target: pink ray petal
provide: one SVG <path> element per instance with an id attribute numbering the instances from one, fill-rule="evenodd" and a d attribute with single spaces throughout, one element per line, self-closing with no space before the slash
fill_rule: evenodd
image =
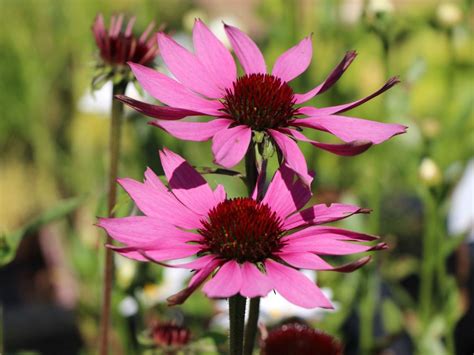
<path id="1" fill-rule="evenodd" d="M 284 157 L 286 165 L 297 174 L 308 187 L 310 187 L 313 177 L 309 175 L 307 166 L 305 158 L 301 151 L 298 147 L 296 143 L 291 139 L 277 130 L 269 129 L 268 132 L 281 150 Z"/>
<path id="2" fill-rule="evenodd" d="M 212 149 L 215 159 L 215 163 L 227 168 L 231 168 L 241 161 L 248 149 L 251 140 L 252 130 L 246 126 L 240 125 L 232 128 L 228 128 L 220 131 L 215 134 L 212 141 Z"/>
<path id="3" fill-rule="evenodd" d="M 287 218 L 284 223 L 284 228 L 288 230 L 303 226 L 315 225 L 333 222 L 339 220 L 346 218 L 357 213 L 366 213 L 370 211 L 353 205 L 335 203 L 328 206 L 324 204 L 315 205 L 292 215 Z"/>
<path id="4" fill-rule="evenodd" d="M 292 125 L 303 127 L 307 127 L 328 132 L 336 136 L 345 142 L 362 141 L 369 141 L 374 144 L 378 144 L 392 137 L 406 132 L 407 127 L 399 124 L 385 123 L 344 116 L 331 115 L 323 117 L 311 117 L 292 120 Z"/>
<path id="5" fill-rule="evenodd" d="M 362 242 L 378 240 L 377 236 L 357 232 L 340 228 L 329 226 L 311 226 L 286 236 L 281 241 L 292 243 L 293 240 L 297 240 L 301 241 L 305 239 L 312 240 L 316 243 L 321 238 L 336 240 L 355 241 L 360 241 Z"/>
<path id="6" fill-rule="evenodd" d="M 180 83 L 198 93 L 211 98 L 220 98 L 225 95 L 225 91 L 219 88 L 206 68 L 196 57 L 196 56 L 180 45 L 169 36 L 163 33 L 158 33 L 157 37 L 160 53 L 167 67 Z"/>
<path id="7" fill-rule="evenodd" d="M 225 189 L 223 185 L 219 184 L 214 191 L 214 195 L 217 202 L 223 202 L 226 198 L 226 193 Z"/>
<path id="8" fill-rule="evenodd" d="M 166 223 L 178 226 L 187 229 L 195 229 L 201 226 L 200 220 L 202 219 L 202 215 L 197 214 L 189 209 L 176 199 L 170 192 L 158 190 L 148 184 L 144 184 L 128 178 L 118 180 L 119 184 L 124 188 L 134 201 L 137 206 L 145 215 L 159 219 Z"/>
<path id="9" fill-rule="evenodd" d="M 259 296 L 265 296 L 273 289 L 272 284 L 267 275 L 263 273 L 253 264 L 249 262 L 244 262 L 241 267 L 242 279 L 242 285 L 240 290 L 240 294 L 245 297 L 251 298 Z"/>
<path id="10" fill-rule="evenodd" d="M 271 208 L 283 220 L 290 214 L 300 209 L 308 202 L 312 195 L 311 190 L 298 179 L 294 182 L 295 173 L 287 167 L 283 166 L 278 169 L 269 185 L 266 193 L 262 201 L 262 203 L 268 204 Z"/>
<path id="11" fill-rule="evenodd" d="M 116 95 L 115 98 L 120 101 L 128 105 L 128 106 L 145 115 L 151 117 L 164 120 L 177 120 L 185 117 L 192 116 L 206 115 L 205 114 L 195 111 L 172 107 L 155 105 L 139 101 L 124 95 Z"/>
<path id="12" fill-rule="evenodd" d="M 292 242 L 285 247 L 285 251 L 304 252 L 304 251 L 316 253 L 322 255 L 347 255 L 382 249 L 386 248 L 386 244 L 380 243 L 374 246 L 357 244 L 332 238 L 327 238 L 323 235 L 320 235 L 318 239 L 313 239 L 306 238 L 298 239 L 292 239 Z"/>
<path id="13" fill-rule="evenodd" d="M 334 268 L 321 258 L 313 253 L 307 252 L 287 252 L 284 247 L 282 251 L 276 254 L 277 255 L 286 262 L 292 266 L 299 268 L 309 269 L 316 270 L 331 270 Z"/>
<path id="14" fill-rule="evenodd" d="M 166 121 L 157 120 L 150 122 L 150 124 L 160 128 L 177 138 L 192 141 L 205 141 L 210 139 L 219 131 L 227 129 L 234 121 L 227 119 L 215 119 L 208 122 L 200 122 Z"/>
<path id="15" fill-rule="evenodd" d="M 235 62 L 232 56 L 225 46 L 221 42 L 208 28 L 200 19 L 196 19 L 193 30 L 193 40 L 196 56 L 200 61 L 213 76 L 215 81 L 221 89 L 232 88 L 233 83 L 237 77 L 237 71 Z"/>
<path id="16" fill-rule="evenodd" d="M 225 30 L 227 35 L 236 55 L 240 62 L 246 74 L 259 73 L 266 74 L 266 66 L 264 58 L 260 50 L 251 38 L 237 28 L 226 24 L 224 24 Z"/>
<path id="17" fill-rule="evenodd" d="M 214 193 L 204 178 L 179 155 L 165 148 L 163 151 L 160 151 L 161 162 L 170 187 L 174 195 L 186 206 L 198 214 L 204 215 L 219 202 L 215 197 Z"/>
<path id="18" fill-rule="evenodd" d="M 226 298 L 234 295 L 238 293 L 241 287 L 243 281 L 240 267 L 238 263 L 232 260 L 223 264 L 215 275 L 205 284 L 203 288 L 203 292 L 209 297 L 214 298 Z"/>
<path id="19" fill-rule="evenodd" d="M 158 263 L 169 260 L 181 259 L 195 255 L 201 250 L 201 246 L 196 244 L 185 244 L 183 245 L 179 245 L 171 246 L 157 250 L 144 250 L 140 248 L 134 247 L 124 247 L 126 248 L 115 247 L 111 248 L 123 256 L 132 259 L 142 261 L 150 261 Z"/>
<path id="20" fill-rule="evenodd" d="M 306 93 L 302 94 L 295 94 L 295 99 L 297 104 L 303 103 L 309 100 L 315 96 L 324 92 L 330 88 L 342 75 L 356 57 L 356 52 L 354 51 L 347 52 L 342 61 L 338 64 L 324 81 L 320 85 Z"/>
<path id="21" fill-rule="evenodd" d="M 278 58 L 275 63 L 272 71 L 272 75 L 276 76 L 287 82 L 288 82 L 295 78 L 306 70 L 311 62 L 312 54 L 312 49 L 311 36 L 308 36 L 295 46 L 289 49 Z"/>
<path id="22" fill-rule="evenodd" d="M 362 153 L 371 147 L 373 143 L 369 141 L 354 141 L 347 143 L 337 144 L 323 143 L 316 141 L 312 140 L 308 138 L 300 132 L 293 129 L 288 128 L 280 130 L 292 136 L 299 141 L 307 142 L 316 147 L 330 152 L 342 156 L 352 156 L 357 155 Z"/>
<path id="23" fill-rule="evenodd" d="M 204 113 L 210 115 L 219 115 L 222 113 L 219 110 L 224 106 L 218 101 L 213 101 L 202 98 L 190 90 L 180 83 L 157 71 L 142 65 L 133 63 L 129 64 L 135 76 L 143 88 L 152 96 L 165 104 L 170 106 Z"/>
<path id="24" fill-rule="evenodd" d="M 167 298 L 168 304 L 170 306 L 178 305 L 183 303 L 207 278 L 215 269 L 217 267 L 223 262 L 217 259 L 213 259 L 212 261 L 209 261 L 207 265 L 196 272 L 196 274 L 192 277 L 188 287 L 179 292 L 178 293 Z"/>
<path id="25" fill-rule="evenodd" d="M 331 309 L 333 308 L 330 302 L 319 288 L 310 280 L 306 276 L 294 269 L 268 259 L 265 261 L 265 265 L 268 277 L 273 284 L 274 289 L 290 302 L 304 308 L 312 308 L 319 307 Z"/>

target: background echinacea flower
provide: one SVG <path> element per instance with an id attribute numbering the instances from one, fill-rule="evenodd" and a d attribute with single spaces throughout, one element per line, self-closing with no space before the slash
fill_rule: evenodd
<path id="1" fill-rule="evenodd" d="M 119 183 L 130 195 L 144 215 L 121 218 L 100 218 L 98 225 L 106 230 L 111 237 L 125 246 L 108 246 L 124 256 L 141 261 L 151 261 L 167 266 L 196 270 L 187 288 L 168 298 L 169 305 L 182 304 L 202 283 L 204 293 L 210 298 L 226 298 L 238 294 L 248 298 L 267 295 L 271 290 L 275 290 L 292 303 L 307 308 L 321 307 L 332 308 L 331 303 L 314 283 L 301 273 L 298 269 L 327 270 L 349 272 L 367 263 L 371 257 L 365 257 L 349 264 L 337 267 L 331 266 L 318 255 L 347 255 L 386 248 L 386 244 L 368 245 L 353 243 L 372 241 L 378 237 L 338 228 L 318 225 L 346 218 L 353 214 L 367 211 L 356 206 L 341 204 L 315 205 L 298 212 L 310 199 L 311 192 L 292 171 L 283 166 L 275 174 L 261 202 L 256 200 L 257 190 L 252 197 L 227 199 L 225 189 L 220 185 L 213 191 L 207 183 L 181 156 L 166 149 L 160 153 L 162 165 L 169 184 L 170 191 L 149 168 L 146 172 L 144 184 L 129 178 L 119 179 Z M 163 262 L 195 256 L 194 260 L 182 264 L 170 265 Z"/>
<path id="2" fill-rule="evenodd" d="M 339 115 L 360 105 L 384 92 L 400 81 L 396 78 L 391 78 L 378 90 L 366 97 L 353 102 L 336 106 L 321 108 L 304 105 L 307 101 L 329 89 L 341 76 L 357 55 L 351 50 L 321 84 L 306 93 L 301 94 L 295 93 L 288 83 L 306 70 L 311 62 L 312 54 L 311 37 L 307 37 L 281 55 L 276 61 L 270 74 L 262 54 L 255 43 L 245 34 L 235 27 L 224 25 L 227 36 L 245 73 L 238 78 L 236 64 L 231 54 L 202 21 L 196 20 L 193 31 L 194 54 L 163 33 L 157 35 L 161 55 L 173 78 L 134 62 L 128 63 L 138 81 L 149 94 L 167 106 L 158 106 L 142 102 L 123 96 L 117 96 L 120 100 L 144 114 L 156 118 L 152 123 L 178 138 L 193 141 L 205 141 L 212 138 L 212 150 L 217 164 L 229 168 L 241 161 L 247 151 L 253 137 L 256 142 L 264 140 L 273 141 L 281 151 L 287 165 L 309 186 L 313 178 L 308 173 L 306 162 L 295 141 L 305 141 L 316 147 L 341 155 L 353 155 L 361 153 L 370 147 L 406 131 L 406 127 L 398 124 L 388 124 Z M 330 133 L 341 139 L 344 144 L 331 144 L 310 140 L 301 132 L 301 128 L 310 128 Z M 215 118 L 208 122 L 172 122 L 188 116 L 208 116 Z"/>
<path id="3" fill-rule="evenodd" d="M 105 83 L 108 79 L 112 78 L 116 81 L 122 79 L 121 76 L 126 76 L 130 73 L 126 62 L 132 62 L 149 67 L 158 53 L 158 47 L 154 35 L 150 35 L 155 23 L 150 23 L 143 33 L 139 37 L 133 34 L 133 28 L 136 18 L 131 17 L 124 29 L 124 15 L 122 14 L 111 17 L 109 28 L 105 26 L 103 15 L 99 14 L 96 18 L 92 28 L 96 43 L 99 50 L 100 58 L 98 65 L 99 73 L 95 78 L 93 84 L 99 87 Z"/>

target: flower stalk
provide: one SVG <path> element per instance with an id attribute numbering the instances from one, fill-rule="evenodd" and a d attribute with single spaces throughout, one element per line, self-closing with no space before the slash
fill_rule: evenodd
<path id="1" fill-rule="evenodd" d="M 243 344 L 244 330 L 245 316 L 246 298 L 240 295 L 241 294 L 237 294 L 229 298 L 229 309 L 230 331 L 230 355 L 243 355 Z"/>
<path id="2" fill-rule="evenodd" d="M 116 204 L 117 185 L 116 182 L 118 175 L 118 171 L 120 151 L 121 124 L 124 106 L 122 102 L 114 99 L 114 96 L 124 94 L 128 83 L 126 80 L 113 85 L 111 118 L 110 125 L 109 157 L 108 196 L 108 217 L 114 217 L 114 208 Z M 99 352 L 100 355 L 108 355 L 108 344 L 110 320 L 111 298 L 114 269 L 113 258 L 113 252 L 110 248 L 105 248 L 104 275 L 104 282 L 102 300 L 100 331 Z M 105 243 L 110 244 L 113 242 L 109 235 Z"/>

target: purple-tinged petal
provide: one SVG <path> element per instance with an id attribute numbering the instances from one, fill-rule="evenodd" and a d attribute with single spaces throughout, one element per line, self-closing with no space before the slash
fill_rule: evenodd
<path id="1" fill-rule="evenodd" d="M 298 179 L 294 182 L 295 173 L 287 167 L 283 166 L 278 169 L 269 185 L 266 193 L 262 201 L 262 203 L 269 205 L 272 210 L 283 220 L 290 214 L 300 209 L 308 202 L 311 197 L 311 190 Z"/>
<path id="2" fill-rule="evenodd" d="M 227 168 L 231 168 L 241 161 L 248 149 L 250 143 L 252 132 L 250 128 L 242 125 L 240 125 L 220 131 L 213 136 L 212 145 L 212 149 L 215 159 L 214 158 L 215 163 Z"/>
<path id="3" fill-rule="evenodd" d="M 272 75 L 276 76 L 287 82 L 288 82 L 295 78 L 306 70 L 311 62 L 312 54 L 312 49 L 311 36 L 305 38 L 299 43 L 282 54 L 276 61 L 272 71 Z"/>
<path id="4" fill-rule="evenodd" d="M 276 254 L 283 260 L 287 263 L 294 267 L 307 269 L 318 270 L 331 270 L 334 268 L 321 258 L 313 253 L 307 252 L 287 252 L 284 247 L 283 250 Z"/>
<path id="5" fill-rule="evenodd" d="M 319 288 L 310 280 L 306 276 L 294 269 L 271 260 L 266 260 L 265 265 L 268 276 L 273 285 L 274 289 L 290 302 L 304 308 L 314 308 L 319 307 L 331 309 L 333 308 L 330 302 Z"/>
<path id="6" fill-rule="evenodd" d="M 198 214 L 204 215 L 219 202 L 215 197 L 214 193 L 204 178 L 180 156 L 167 149 L 162 150 L 164 151 L 160 151 L 161 162 L 170 187 L 174 195 L 186 206 Z"/>
<path id="7" fill-rule="evenodd" d="M 208 122 L 194 122 L 172 121 L 165 121 L 155 120 L 149 123 L 152 125 L 160 128 L 177 138 L 180 139 L 192 141 L 206 141 L 213 137 L 219 131 L 226 129 L 234 122 L 228 119 L 215 119 Z"/>
<path id="8" fill-rule="evenodd" d="M 137 111 L 147 116 L 159 119 L 166 120 L 177 120 L 185 117 L 192 116 L 206 115 L 205 114 L 195 111 L 172 107 L 155 105 L 139 101 L 124 95 L 116 95 L 115 98 L 120 101 L 126 104 Z"/>
<path id="9" fill-rule="evenodd" d="M 173 196 L 170 192 L 161 190 L 154 187 L 148 183 L 143 184 L 132 179 L 118 179 L 119 184 L 124 188 L 134 201 L 139 209 L 147 216 L 154 217 L 166 223 L 174 225 L 187 229 L 195 229 L 201 226 L 200 222 L 202 215 L 197 214 L 186 207 Z"/>
<path id="10" fill-rule="evenodd" d="M 353 141 L 348 143 L 336 144 L 324 143 L 312 140 L 308 138 L 297 130 L 287 128 L 283 130 L 288 134 L 292 136 L 299 141 L 307 142 L 316 147 L 330 152 L 342 156 L 352 156 L 360 154 L 364 152 L 371 147 L 373 143 L 369 141 Z"/>
<path id="11" fill-rule="evenodd" d="M 173 107 L 185 109 L 204 113 L 208 115 L 220 115 L 222 111 L 218 111 L 224 106 L 218 101 L 213 101 L 202 98 L 181 84 L 165 75 L 157 71 L 142 65 L 133 63 L 129 64 L 135 76 L 144 89 L 152 96 L 165 104 Z"/>
<path id="12" fill-rule="evenodd" d="M 246 74 L 259 73 L 266 74 L 266 66 L 264 58 L 261 52 L 255 43 L 244 33 L 235 27 L 225 24 L 224 26 L 227 35 L 236 55 L 240 62 Z"/>
<path id="13" fill-rule="evenodd" d="M 231 88 L 233 83 L 237 77 L 237 71 L 235 62 L 232 56 L 228 50 L 200 19 L 196 19 L 193 30 L 193 42 L 196 56 L 213 76 L 214 80 L 221 89 Z"/>
<path id="14" fill-rule="evenodd" d="M 316 242 L 321 238 L 336 240 L 353 241 L 358 241 L 362 242 L 378 240 L 377 236 L 367 234 L 339 228 L 330 226 L 313 226 L 301 230 L 292 234 L 286 236 L 282 238 L 282 242 L 289 242 L 290 245 L 293 240 L 297 240 L 301 241 L 305 239 L 312 240 Z"/>
<path id="15" fill-rule="evenodd" d="M 272 284 L 267 275 L 263 273 L 253 264 L 249 262 L 244 262 L 241 267 L 242 279 L 242 285 L 240 290 L 240 294 L 245 297 L 251 298 L 259 296 L 265 296 L 273 289 Z"/>
<path id="16" fill-rule="evenodd" d="M 336 267 L 330 271 L 334 271 L 346 273 L 352 272 L 360 268 L 365 265 L 371 260 L 371 256 L 366 256 L 355 261 Z"/>
<path id="17" fill-rule="evenodd" d="M 225 91 L 219 88 L 208 71 L 196 56 L 180 45 L 169 36 L 163 33 L 158 33 L 157 37 L 160 53 L 167 67 L 180 83 L 198 93 L 211 98 L 220 98 L 224 96 Z"/>
<path id="18" fill-rule="evenodd" d="M 211 280 L 206 283 L 203 288 L 203 292 L 209 297 L 214 298 L 226 298 L 234 295 L 239 293 L 243 281 L 241 271 L 239 264 L 233 260 L 230 260 L 223 264 Z"/>
<path id="19" fill-rule="evenodd" d="M 196 255 L 202 248 L 201 245 L 195 244 L 185 244 L 181 245 L 169 246 L 165 248 L 161 248 L 154 250 L 149 250 L 137 249 L 137 251 L 130 250 L 129 252 L 125 251 L 117 251 L 122 255 L 131 258 L 137 253 L 140 254 L 148 260 L 150 261 L 157 262 L 180 259 L 185 258 Z"/>
<path id="20" fill-rule="evenodd" d="M 301 151 L 293 140 L 277 130 L 269 129 L 268 132 L 281 150 L 282 153 L 285 160 L 286 165 L 298 175 L 306 186 L 310 187 L 313 177 L 309 175 L 307 166 L 305 158 Z"/>
<path id="21" fill-rule="evenodd" d="M 323 255 L 347 255 L 364 252 L 383 249 L 386 247 L 386 243 L 380 243 L 374 246 L 358 244 L 352 242 L 340 240 L 333 238 L 326 237 L 325 235 L 318 235 L 318 238 L 293 238 L 290 245 L 285 246 L 285 251 L 304 252 L 311 252 Z"/>
<path id="22" fill-rule="evenodd" d="M 295 94 L 295 100 L 297 104 L 303 103 L 309 100 L 315 96 L 324 92 L 330 88 L 342 75 L 356 57 L 356 52 L 354 51 L 347 52 L 342 61 L 338 64 L 324 81 L 320 85 L 306 93 L 302 94 Z"/>
<path id="23" fill-rule="evenodd" d="M 335 203 L 328 206 L 324 204 L 315 205 L 292 215 L 287 218 L 284 223 L 284 228 L 288 230 L 304 226 L 323 224 L 332 222 L 343 219 L 357 213 L 366 213 L 370 210 L 360 208 L 360 207 L 353 205 Z"/>
<path id="24" fill-rule="evenodd" d="M 406 132 L 407 127 L 399 124 L 385 123 L 344 116 L 332 115 L 322 117 L 311 117 L 292 120 L 292 125 L 303 127 L 307 127 L 328 132 L 336 136 L 345 142 L 364 141 L 369 141 L 374 144 L 378 144 L 389 139 L 394 136 Z"/>
<path id="25" fill-rule="evenodd" d="M 219 184 L 214 191 L 214 195 L 217 203 L 222 202 L 226 199 L 226 193 L 225 189 L 223 185 Z"/>
<path id="26" fill-rule="evenodd" d="M 219 265 L 219 264 L 223 262 L 217 259 L 212 259 L 214 260 L 209 261 L 207 265 L 199 270 L 191 279 L 188 287 L 179 292 L 178 293 L 167 298 L 168 304 L 170 306 L 182 304 L 207 278 Z"/>

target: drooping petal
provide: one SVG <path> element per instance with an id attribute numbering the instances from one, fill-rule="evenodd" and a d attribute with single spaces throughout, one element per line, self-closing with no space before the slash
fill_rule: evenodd
<path id="1" fill-rule="evenodd" d="M 356 52 L 354 51 L 347 52 L 342 61 L 338 64 L 324 81 L 320 85 L 306 93 L 302 94 L 295 94 L 295 100 L 297 104 L 303 103 L 309 100 L 315 96 L 324 92 L 332 86 L 342 75 L 356 57 Z"/>
<path id="2" fill-rule="evenodd" d="M 264 58 L 260 50 L 250 37 L 235 27 L 225 24 L 224 26 L 227 35 L 236 55 L 240 62 L 246 74 L 259 73 L 266 74 L 266 66 Z"/>
<path id="3" fill-rule="evenodd" d="M 284 134 L 276 130 L 270 129 L 269 128 L 268 132 L 274 140 L 280 149 L 285 159 L 286 165 L 292 170 L 300 177 L 304 184 L 310 187 L 313 177 L 309 175 L 307 166 L 305 158 L 295 142 Z"/>
<path id="4" fill-rule="evenodd" d="M 164 151 L 160 151 L 161 162 L 170 187 L 174 195 L 186 206 L 198 214 L 204 215 L 219 202 L 215 197 L 214 193 L 204 178 L 180 156 L 167 149 L 162 150 Z"/>
<path id="5" fill-rule="evenodd" d="M 152 96 L 165 104 L 170 106 L 204 113 L 210 115 L 219 115 L 222 113 L 219 110 L 224 106 L 218 101 L 213 101 L 205 99 L 197 95 L 180 83 L 157 71 L 142 65 L 133 63 L 129 64 L 135 76 L 143 88 Z"/>
<path id="6" fill-rule="evenodd" d="M 159 263 L 163 261 L 179 259 L 186 258 L 197 254 L 201 250 L 201 246 L 196 244 L 179 244 L 175 245 L 168 246 L 158 249 L 151 249 L 147 250 L 142 248 L 136 247 L 126 247 L 122 248 L 118 247 L 110 247 L 114 250 L 123 256 L 129 258 L 142 261 L 150 261 Z"/>
<path id="7" fill-rule="evenodd" d="M 282 259 L 289 264 L 295 267 L 300 268 L 316 270 L 330 270 L 334 268 L 321 258 L 313 253 L 307 252 L 288 252 L 283 249 L 282 251 L 276 254 Z"/>
<path id="8" fill-rule="evenodd" d="M 311 36 L 305 38 L 299 43 L 282 54 L 276 61 L 272 71 L 272 75 L 276 76 L 287 82 L 288 82 L 295 78 L 306 70 L 311 62 L 312 54 L 312 49 Z"/>
<path id="9" fill-rule="evenodd" d="M 286 236 L 282 238 L 282 241 L 292 243 L 293 240 L 297 240 L 301 241 L 305 240 L 312 240 L 316 243 L 320 238 L 332 239 L 333 240 L 356 241 L 364 242 L 369 241 L 373 241 L 378 239 L 378 237 L 373 235 L 362 233 L 357 232 L 340 228 L 329 226 L 311 226 Z"/>
<path id="10" fill-rule="evenodd" d="M 288 134 L 292 136 L 299 141 L 307 142 L 316 147 L 330 152 L 342 156 L 352 156 L 357 155 L 362 153 L 371 147 L 373 143 L 369 141 L 354 141 L 347 143 L 338 144 L 324 143 L 312 140 L 308 138 L 300 132 L 293 129 L 287 128 L 283 130 Z"/>
<path id="11" fill-rule="evenodd" d="M 221 42 L 208 28 L 200 19 L 196 19 L 193 30 L 193 42 L 196 56 L 200 61 L 213 76 L 214 80 L 221 89 L 231 88 L 233 83 L 237 77 L 237 71 L 235 62 L 230 53 L 227 49 Z"/>
<path id="12" fill-rule="evenodd" d="M 212 149 L 215 158 L 215 162 L 220 165 L 227 168 L 231 168 L 241 161 L 248 149 L 251 138 L 252 132 L 250 128 L 242 125 L 239 125 L 232 128 L 228 128 L 220 131 L 215 134 L 212 141 Z"/>
<path id="13" fill-rule="evenodd" d="M 358 206 L 345 204 L 334 203 L 328 206 L 324 204 L 315 205 L 292 215 L 287 218 L 284 223 L 284 228 L 288 230 L 291 229 L 303 226 L 315 225 L 333 222 L 339 220 L 346 218 L 356 213 L 365 213 L 369 211 Z"/>
<path id="14" fill-rule="evenodd" d="M 202 122 L 164 121 L 156 120 L 151 122 L 150 124 L 161 128 L 173 136 L 180 139 L 192 141 L 205 141 L 210 139 L 218 132 L 227 128 L 233 121 L 226 119 L 215 119 L 208 122 Z"/>
<path id="15" fill-rule="evenodd" d="M 406 132 L 407 127 L 399 124 L 385 123 L 344 116 L 332 115 L 322 117 L 311 117 L 292 120 L 292 124 L 296 126 L 313 128 L 331 133 L 346 142 L 361 141 L 369 141 L 374 144 L 378 144 L 396 135 L 401 134 Z"/>
<path id="16" fill-rule="evenodd" d="M 119 184 L 124 188 L 134 201 L 138 207 L 145 215 L 159 219 L 166 223 L 175 225 L 187 229 L 195 229 L 201 226 L 200 220 L 202 215 L 197 214 L 186 207 L 167 191 L 160 190 L 149 184 L 143 184 L 132 179 L 118 179 Z"/>
<path id="17" fill-rule="evenodd" d="M 243 281 L 240 267 L 238 263 L 233 260 L 230 260 L 223 264 L 213 278 L 206 283 L 203 288 L 203 292 L 209 297 L 214 298 L 226 298 L 234 295 L 239 293 L 241 286 Z"/>
<path id="18" fill-rule="evenodd" d="M 226 93 L 217 86 L 209 72 L 196 56 L 180 45 L 169 36 L 163 33 L 158 33 L 157 37 L 160 53 L 167 67 L 180 83 L 198 93 L 211 98 L 220 98 Z"/>
<path id="19" fill-rule="evenodd" d="M 301 273 L 294 269 L 271 260 L 265 260 L 265 267 L 269 278 L 273 285 L 274 289 L 290 302 L 296 305 L 306 308 L 312 308 L 319 307 L 331 309 L 333 308 L 330 302 L 319 288 L 314 283 Z"/>
<path id="20" fill-rule="evenodd" d="M 306 115 L 311 116 L 326 116 L 331 114 L 335 114 L 344 112 L 359 106 L 377 96 L 381 94 L 400 82 L 400 80 L 396 77 L 392 77 L 378 90 L 368 96 L 353 102 L 345 104 L 334 106 L 321 108 L 309 107 L 305 107 L 299 108 L 299 112 Z"/>
<path id="21" fill-rule="evenodd" d="M 265 296 L 269 293 L 272 288 L 272 284 L 267 275 L 263 273 L 253 264 L 249 262 L 244 262 L 241 267 L 242 279 L 242 285 L 240 290 L 240 294 L 245 297 L 251 298 L 259 296 Z"/>
<path id="22" fill-rule="evenodd" d="M 299 180 L 294 181 L 295 173 L 287 167 L 283 166 L 278 169 L 269 185 L 266 193 L 262 201 L 262 203 L 268 204 L 274 212 L 276 212 L 283 220 L 290 214 L 300 209 L 308 202 L 311 197 L 311 190 Z"/>
<path id="23" fill-rule="evenodd" d="M 147 116 L 159 119 L 166 120 L 176 120 L 184 118 L 183 117 L 205 115 L 199 112 L 179 108 L 164 106 L 160 106 L 147 103 L 139 101 L 124 95 L 118 95 L 114 97 L 120 101 L 126 104 L 137 111 Z"/>

